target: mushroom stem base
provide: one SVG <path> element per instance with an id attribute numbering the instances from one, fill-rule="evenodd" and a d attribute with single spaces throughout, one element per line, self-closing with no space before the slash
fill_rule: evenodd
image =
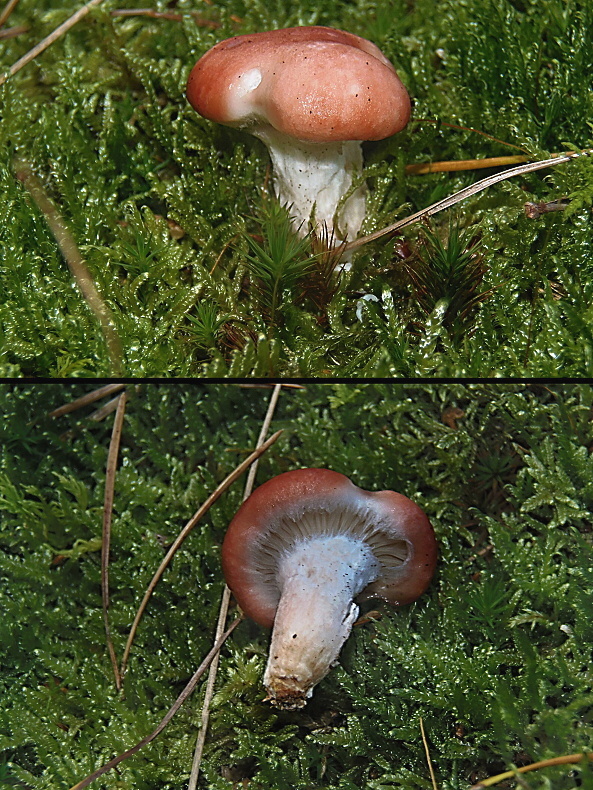
<path id="1" fill-rule="evenodd" d="M 269 659 L 264 678 L 269 700 L 279 708 L 296 709 L 304 706 L 314 687 L 337 661 L 340 650 L 349 635 L 358 614 L 358 606 L 352 601 L 366 586 L 377 578 L 379 566 L 372 552 L 363 541 L 340 535 L 303 541 L 282 560 L 279 573 L 282 592 L 274 623 Z"/>

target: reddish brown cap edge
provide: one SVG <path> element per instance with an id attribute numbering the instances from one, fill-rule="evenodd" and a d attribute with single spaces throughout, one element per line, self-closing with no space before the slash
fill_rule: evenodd
<path id="1" fill-rule="evenodd" d="M 263 626 L 272 627 L 277 603 L 258 588 L 258 581 L 250 569 L 250 543 L 270 523 L 270 512 L 305 498 L 317 498 L 323 491 L 329 495 L 358 496 L 371 499 L 382 513 L 391 517 L 397 524 L 396 539 L 404 539 L 411 548 L 406 575 L 394 583 L 387 584 L 379 580 L 368 586 L 362 594 L 362 598 L 380 597 L 395 606 L 410 603 L 421 595 L 428 586 L 435 570 L 437 558 L 437 546 L 432 527 L 424 511 L 407 497 L 394 491 L 369 492 L 359 488 L 344 474 L 321 468 L 305 468 L 280 474 L 258 487 L 242 505 L 229 525 L 222 547 L 222 565 L 225 578 L 239 605 L 246 615 Z"/>

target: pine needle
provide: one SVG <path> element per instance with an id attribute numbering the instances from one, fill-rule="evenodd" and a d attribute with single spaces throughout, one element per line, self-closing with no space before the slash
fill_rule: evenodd
<path id="1" fill-rule="evenodd" d="M 135 9 L 116 9 L 111 11 L 111 15 L 115 17 L 125 17 L 144 16 L 156 19 L 162 19 L 174 21 L 182 21 L 188 15 L 169 11 L 165 12 L 147 8 L 137 8 Z M 203 18 L 196 12 L 190 12 L 196 25 L 203 27 L 208 27 L 214 29 L 221 27 L 221 23 Z"/>
<path id="2" fill-rule="evenodd" d="M 109 384 L 94 390 L 50 412 L 48 416 L 53 418 L 57 418 L 77 410 L 87 405 L 95 402 L 106 396 L 121 391 L 126 385 L 123 383 Z"/>
<path id="3" fill-rule="evenodd" d="M 8 0 L 6 5 L 0 14 L 0 27 L 5 24 L 6 21 L 12 12 L 18 4 L 19 0 Z"/>
<path id="4" fill-rule="evenodd" d="M 171 546 L 152 579 L 147 589 L 134 619 L 125 648 L 120 669 L 120 674 L 123 679 L 127 668 L 128 658 L 139 622 L 151 596 L 158 582 L 178 549 L 185 539 L 207 511 L 241 474 L 273 444 L 274 444 L 281 434 L 281 430 L 275 433 L 263 444 L 248 456 L 215 490 L 206 500 L 187 523 Z"/>
<path id="5" fill-rule="evenodd" d="M 455 124 L 441 120 L 423 118 L 412 119 L 412 123 L 419 123 L 417 124 L 427 123 L 436 125 L 440 127 L 445 127 L 462 131 L 475 133 L 487 139 L 489 139 L 502 145 L 527 153 L 526 149 L 509 142 L 496 137 L 479 129 L 462 125 Z"/>
<path id="6" fill-rule="evenodd" d="M 214 692 L 214 688 L 219 662 L 219 653 L 211 662 L 205 691 L 201 714 L 200 729 L 197 739 L 192 762 L 192 766 L 187 790 L 195 790 L 197 783 L 206 738 L 209 719 L 210 705 Z M 215 643 L 220 637 L 220 633 L 223 631 L 227 616 L 231 595 L 231 591 L 225 584 L 220 607 L 215 637 Z"/>
<path id="7" fill-rule="evenodd" d="M 476 169 L 482 169 L 517 164 L 528 161 L 529 156 L 516 155 L 514 156 L 504 156 L 479 159 L 438 161 L 406 165 L 405 173 L 415 175 L 426 174 L 436 172 L 452 172 Z"/>
<path id="8" fill-rule="evenodd" d="M 529 161 L 529 156 L 524 155 L 492 157 L 478 159 L 460 160 L 449 160 L 410 164 L 405 167 L 406 174 L 412 174 L 417 175 L 438 172 L 453 172 L 477 169 L 483 169 L 518 164 Z M 563 152 L 563 154 L 555 154 L 554 156 L 570 155 L 573 152 Z"/>
<path id="9" fill-rule="evenodd" d="M 71 233 L 59 212 L 45 191 L 40 180 L 33 172 L 29 163 L 17 159 L 14 164 L 15 174 L 28 191 L 39 209 L 43 214 L 48 225 L 79 289 L 102 329 L 110 359 L 112 375 L 117 376 L 121 375 L 122 370 L 121 355 L 122 357 L 121 343 L 115 327 L 111 312 L 98 292 L 89 269 L 81 254 Z"/>
<path id="10" fill-rule="evenodd" d="M 40 54 L 89 13 L 90 10 L 100 4 L 103 0 L 90 0 L 86 4 L 60 25 L 51 33 L 11 66 L 8 72 L 0 76 L 0 85 L 2 85 L 8 78 L 16 73 Z"/>
<path id="11" fill-rule="evenodd" d="M 115 397 L 100 408 L 95 411 L 89 415 L 88 420 L 95 422 L 99 422 L 102 420 L 115 410 L 116 410 L 118 402 L 118 397 Z"/>
<path id="12" fill-rule="evenodd" d="M 201 725 L 196 744 L 188 786 L 188 790 L 196 790 L 197 783 L 207 732 L 209 714 L 219 662 L 217 656 L 213 661 L 210 668 L 201 715 Z M 281 389 L 282 384 L 276 383 L 273 390 L 257 443 L 257 447 L 262 446 L 270 426 Z M 217 640 L 224 627 L 228 611 L 231 593 L 229 587 L 225 585 L 219 613 L 215 640 Z M 258 464 L 258 459 L 251 466 L 245 488 L 243 502 L 247 499 L 252 491 Z"/>
<path id="13" fill-rule="evenodd" d="M 153 732 L 144 738 L 133 747 L 111 760 L 93 773 L 70 788 L 70 790 L 81 790 L 95 780 L 134 754 L 157 737 L 163 730 L 193 691 L 201 677 L 226 640 L 243 618 L 236 619 L 226 631 L 214 645 L 168 712 Z"/>
<path id="14" fill-rule="evenodd" d="M 593 760 L 593 752 L 589 753 L 581 753 L 561 756 L 544 760 L 490 777 L 479 782 L 471 787 L 470 790 L 481 790 L 481 788 L 489 787 L 507 779 L 514 778 L 516 774 L 520 774 L 546 767 L 557 765 L 569 764 L 583 762 L 586 760 Z"/>
<path id="15" fill-rule="evenodd" d="M 0 41 L 5 40 L 17 37 L 29 31 L 29 27 L 23 25 L 21 25 L 8 28 L 0 31 Z"/>
<path id="16" fill-rule="evenodd" d="M 581 152 L 575 152 L 521 165 L 483 179 L 407 217 L 389 226 L 347 244 L 344 249 L 345 253 L 355 250 L 368 243 L 400 230 L 434 215 L 491 186 L 509 178 L 567 162 L 582 156 L 592 155 L 593 149 L 588 149 Z"/>
<path id="17" fill-rule="evenodd" d="M 438 790 L 438 789 L 432 764 L 428 745 L 425 733 L 422 717 L 419 717 L 419 721 L 420 725 L 421 735 L 424 746 L 427 762 L 432 782 L 433 790 Z"/>
<path id="18" fill-rule="evenodd" d="M 116 687 L 119 692 L 121 685 L 121 678 L 111 634 L 108 612 L 109 608 L 109 556 L 115 480 L 118 456 L 126 402 L 126 395 L 125 390 L 118 397 L 118 404 L 113 426 L 112 435 L 109 448 L 106 471 L 102 541 L 101 566 L 101 583 L 103 610 L 105 630 L 108 649 L 114 673 Z"/>

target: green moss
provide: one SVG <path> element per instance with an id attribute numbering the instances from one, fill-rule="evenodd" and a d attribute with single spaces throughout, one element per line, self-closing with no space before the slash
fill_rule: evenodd
<path id="1" fill-rule="evenodd" d="M 282 392 L 272 427 L 285 433 L 261 461 L 256 481 L 302 466 L 327 466 L 350 476 L 361 488 L 399 490 L 423 506 L 434 525 L 441 550 L 437 573 L 429 591 L 415 604 L 396 611 L 376 600 L 364 606 L 378 610 L 378 618 L 354 629 L 335 667 L 302 712 L 276 712 L 262 699 L 268 634 L 251 622 L 243 622 L 223 648 L 200 786 L 228 790 L 244 781 L 257 790 L 431 787 L 418 721 L 423 718 L 439 788 L 456 790 L 515 765 L 593 749 L 591 654 L 593 630 L 591 415 L 592 385 L 327 383 Z M 93 388 L 80 384 L 0 386 L 0 542 L 0 610 L 0 696 L 0 780 L 4 785 L 65 790 L 149 733 L 170 706 L 211 645 L 223 583 L 218 549 L 228 523 L 241 501 L 244 479 L 225 494 L 188 538 L 155 591 L 139 628 L 121 698 L 115 691 L 103 628 L 99 552 L 106 457 L 113 417 L 99 423 L 88 420 L 93 406 L 53 421 L 46 412 Z M 203 500 L 256 443 L 270 391 L 230 385 L 144 384 L 130 390 L 116 482 L 110 571 L 112 632 L 119 657 L 142 594 L 171 541 Z M 96 787 L 178 788 L 186 785 L 199 721 L 201 694 L 199 689 L 157 740 L 98 781 Z M 592 788 L 593 776 L 588 766 L 560 766 L 523 776 L 527 788 Z"/>
<path id="2" fill-rule="evenodd" d="M 110 12 L 134 5 L 107 0 L 0 88 L 0 263 L 1 372 L 6 375 L 99 376 L 113 373 L 102 332 L 79 293 L 43 217 L 11 170 L 14 156 L 30 161 L 67 223 L 113 316 L 123 349 L 122 369 L 129 376 L 355 375 L 359 377 L 392 376 L 591 375 L 592 164 L 585 159 L 497 186 L 459 206 L 456 217 L 464 238 L 481 238 L 486 299 L 474 310 L 456 317 L 437 306 L 428 315 L 392 241 L 380 241 L 356 254 L 353 271 L 330 283 L 322 299 L 301 298 L 312 290 L 306 279 L 283 289 L 281 311 L 262 305 L 262 291 L 250 268 L 247 234 L 264 236 L 264 245 L 282 230 L 282 221 L 255 222 L 269 159 L 262 144 L 245 133 L 216 126 L 198 117 L 185 102 L 184 87 L 191 64 L 213 44 L 232 35 L 291 25 L 322 24 L 345 29 L 374 40 L 395 63 L 414 100 L 414 123 L 394 138 L 364 145 L 370 194 L 364 231 L 373 231 L 474 181 L 475 173 L 404 175 L 404 165 L 423 161 L 501 156 L 517 150 L 471 130 L 478 130 L 539 157 L 567 148 L 591 146 L 593 10 L 585 0 L 477 0 L 440 2 L 437 15 L 432 0 L 407 3 L 389 0 L 241 2 L 201 6 L 182 0 L 173 9 L 181 18 L 117 17 Z M 9 23 L 29 27 L 26 33 L 3 42 L 0 58 L 4 71 L 81 4 L 20 1 Z M 565 214 L 545 214 L 535 220 L 523 216 L 523 202 L 571 198 Z M 433 232 L 446 246 L 450 218 L 437 216 Z M 303 269 L 314 251 L 306 248 L 292 262 Z M 412 255 L 420 243 L 413 228 L 406 237 Z M 379 301 L 359 303 L 364 294 Z"/>

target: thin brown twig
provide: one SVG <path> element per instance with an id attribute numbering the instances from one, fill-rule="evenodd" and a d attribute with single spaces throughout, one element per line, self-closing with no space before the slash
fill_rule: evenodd
<path id="1" fill-rule="evenodd" d="M 99 5 L 103 0 L 90 0 L 86 4 L 60 25 L 51 33 L 11 66 L 7 73 L 0 75 L 0 85 L 2 85 L 8 78 L 16 73 L 46 49 L 79 21 L 87 15 L 91 9 Z"/>
<path id="2" fill-rule="evenodd" d="M 355 250 L 368 243 L 412 225 L 455 205 L 463 200 L 480 192 L 497 183 L 510 178 L 567 162 L 582 156 L 591 155 L 593 149 L 586 150 L 521 165 L 487 177 L 476 182 L 472 185 L 461 190 L 393 224 L 346 244 L 344 248 L 345 253 Z"/>
<path id="3" fill-rule="evenodd" d="M 281 429 L 271 436 L 263 445 L 252 452 L 215 490 L 205 501 L 187 523 L 171 546 L 152 579 L 144 595 L 133 622 L 124 651 L 120 671 L 122 679 L 127 669 L 128 658 L 138 625 L 150 598 L 159 580 L 176 552 L 185 539 L 207 511 L 240 475 L 276 441 L 282 433 Z"/>
<path id="4" fill-rule="evenodd" d="M 6 21 L 12 12 L 18 4 L 19 0 L 8 0 L 6 5 L 0 14 L 0 27 L 4 25 Z"/>
<path id="5" fill-rule="evenodd" d="M 239 617 L 234 621 L 209 652 L 175 702 L 153 732 L 144 738 L 133 747 L 116 757 L 70 788 L 70 790 L 82 790 L 95 780 L 119 764 L 124 760 L 138 752 L 143 747 L 156 738 L 163 730 L 194 690 L 199 680 L 213 659 L 218 653 L 224 643 L 243 618 Z"/>
<path id="6" fill-rule="evenodd" d="M 425 751 L 428 766 L 432 782 L 433 790 L 438 790 L 438 788 L 433 768 L 428 745 L 427 741 L 422 717 L 419 717 L 421 735 Z"/>
<path id="7" fill-rule="evenodd" d="M 95 402 L 108 395 L 116 393 L 123 389 L 126 385 L 121 382 L 116 384 L 109 384 L 94 390 L 50 412 L 48 416 L 53 418 L 57 418 L 77 410 L 85 406 Z"/>
<path id="8" fill-rule="evenodd" d="M 218 668 L 218 657 L 211 663 L 202 709 L 200 730 L 198 735 L 192 763 L 192 767 L 187 790 L 196 790 L 201 762 L 206 739 L 211 701 L 214 694 L 214 689 Z M 270 426 L 280 393 L 282 385 L 276 382 L 271 396 L 256 446 L 259 447 L 263 445 Z M 231 592 L 225 583 L 219 614 L 215 639 L 218 639 L 220 633 L 223 629 L 228 614 Z M 252 491 L 258 464 L 257 458 L 250 468 L 244 491 L 243 502 L 247 499 Z"/>
<path id="9" fill-rule="evenodd" d="M 114 674 L 117 691 L 121 689 L 121 678 L 110 629 L 109 618 L 109 559 L 115 480 L 122 429 L 125 412 L 126 394 L 125 389 L 118 397 L 118 404 L 113 426 L 107 461 L 103 518 L 101 565 L 101 584 L 104 622 L 107 644 Z"/>
<path id="10" fill-rule="evenodd" d="M 76 283 L 88 305 L 101 327 L 109 355 L 112 375 L 120 376 L 122 372 L 122 351 L 120 342 L 111 313 L 98 291 L 86 263 L 80 253 L 73 237 L 57 209 L 47 194 L 39 179 L 33 172 L 29 163 L 16 159 L 14 166 L 16 176 L 24 185 L 43 214 Z"/>

